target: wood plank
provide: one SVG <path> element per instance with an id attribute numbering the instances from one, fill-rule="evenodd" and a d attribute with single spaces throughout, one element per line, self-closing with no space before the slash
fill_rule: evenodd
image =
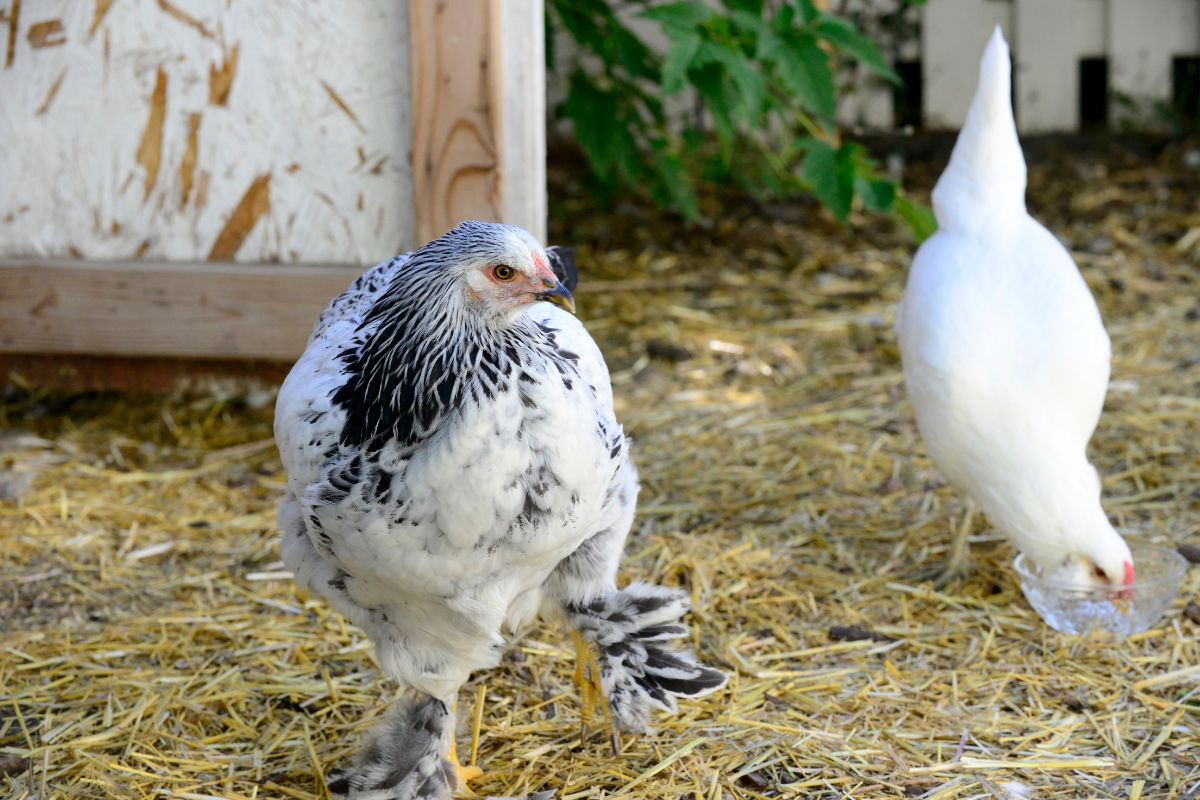
<path id="1" fill-rule="evenodd" d="M 290 363 L 275 361 L 235 361 L 176 358 L 138 358 L 122 356 L 99 356 L 83 354 L 38 354 L 0 353 L 0 382 L 57 391 L 112 391 L 158 392 L 185 389 L 204 391 L 228 385 L 233 380 L 240 391 L 269 390 L 279 386 L 290 368 Z"/>
<path id="2" fill-rule="evenodd" d="M 115 263 L 70 261 L 0 260 L 0 353 L 80 353 L 117 356 L 293 361 L 302 351 L 320 309 L 361 273 L 361 268 L 340 266 L 285 266 L 200 263 Z"/>
<path id="3" fill-rule="evenodd" d="M 434 238 L 463 219 L 481 219 L 521 225 L 544 241 L 546 224 L 545 171 L 545 100 L 543 0 L 440 0 L 440 2 L 409 2 L 412 117 L 412 166 L 417 238 L 422 241 Z"/>
<path id="4" fill-rule="evenodd" d="M 502 214 L 501 220 L 524 227 L 545 243 L 547 232 L 546 152 L 546 76 L 544 43 L 545 21 L 543 0 L 491 0 L 493 25 L 491 32 L 491 63 L 496 65 L 491 83 L 492 101 L 497 110 L 501 175 L 499 185 Z"/>

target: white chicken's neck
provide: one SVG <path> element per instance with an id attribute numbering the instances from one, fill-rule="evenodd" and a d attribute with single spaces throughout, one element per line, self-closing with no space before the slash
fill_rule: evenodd
<path id="1" fill-rule="evenodd" d="M 998 28 L 986 48 L 981 64 L 979 83 L 964 125 L 957 140 L 948 166 L 940 178 L 932 194 L 934 211 L 940 228 L 965 233 L 1001 229 L 1006 218 L 1019 218 L 1025 215 L 1026 166 L 1018 139 L 1011 101 L 1011 66 L 1008 48 Z"/>
<path id="2" fill-rule="evenodd" d="M 1004 475 L 996 475 L 972 492 L 993 524 L 1009 536 L 1015 546 L 1047 570 L 1058 568 L 1072 557 L 1087 553 L 1099 564 L 1108 568 L 1113 560 L 1109 555 L 1118 553 L 1124 544 L 1105 514 L 1100 501 L 1101 488 L 1098 474 L 1086 459 L 1085 453 L 1048 447 L 1035 452 L 1029 452 L 1023 464 L 1003 464 Z"/>

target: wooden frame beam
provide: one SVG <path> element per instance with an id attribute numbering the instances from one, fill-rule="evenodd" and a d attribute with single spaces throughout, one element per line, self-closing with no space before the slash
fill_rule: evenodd
<path id="1" fill-rule="evenodd" d="M 107 356 L 242 360 L 290 361 L 300 356 L 320 310 L 361 272 L 357 267 L 332 266 L 254 265 L 223 263 L 170 263 L 0 260 L 0 354 L 87 354 Z"/>
<path id="2" fill-rule="evenodd" d="M 428 2 L 410 1 L 413 193 L 417 239 L 423 242 L 436 237 L 463 219 L 481 219 L 523 226 L 544 242 L 547 210 L 546 187 L 544 28 L 543 0 L 443 0 Z"/>
<path id="3" fill-rule="evenodd" d="M 290 364 L 277 361 L 260 361 L 170 358 L 164 357 L 149 358 L 82 354 L 16 354 L 0 353 L 0 381 L 38 389 L 76 392 L 117 390 L 144 392 L 160 392 L 184 389 L 209 389 L 233 380 L 240 389 L 274 388 L 280 385 L 290 369 Z"/>

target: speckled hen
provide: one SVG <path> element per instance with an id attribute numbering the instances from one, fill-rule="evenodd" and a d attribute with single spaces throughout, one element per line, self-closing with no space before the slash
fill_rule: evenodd
<path id="1" fill-rule="evenodd" d="M 677 645 L 688 630 L 678 622 L 688 607 L 682 592 L 641 584 L 617 589 L 614 576 L 634 514 L 638 485 L 628 441 L 614 416 L 608 372 L 600 351 L 577 319 L 567 282 L 574 263 L 517 227 L 467 221 L 424 247 L 371 268 L 323 311 L 303 355 L 282 385 L 276 408 L 275 436 L 289 480 L 279 511 L 283 558 L 301 586 L 319 594 L 374 641 L 382 669 L 400 684 L 401 694 L 351 766 L 331 774 L 329 786 L 335 796 L 400 800 L 447 797 L 473 775 L 454 756 L 454 713 L 457 691 L 473 671 L 496 666 L 506 643 L 502 629 L 518 630 L 542 611 L 564 615 L 581 649 L 580 689 L 603 692 L 618 728 L 645 731 L 653 707 L 674 711 L 676 696 L 700 696 L 722 686 L 726 678 Z"/>

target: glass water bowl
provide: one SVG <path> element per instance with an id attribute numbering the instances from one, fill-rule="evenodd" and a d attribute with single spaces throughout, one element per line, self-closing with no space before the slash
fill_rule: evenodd
<path id="1" fill-rule="evenodd" d="M 1134 560 L 1136 577 L 1126 598 L 1113 589 L 1091 588 L 1082 589 L 1067 583 L 1044 578 L 1038 566 L 1023 554 L 1017 556 L 1013 564 L 1025 597 L 1041 618 L 1054 630 L 1072 634 L 1086 634 L 1096 631 L 1104 631 L 1122 638 L 1148 629 L 1160 619 L 1177 595 L 1188 565 L 1186 560 L 1173 549 L 1128 540 Z"/>

